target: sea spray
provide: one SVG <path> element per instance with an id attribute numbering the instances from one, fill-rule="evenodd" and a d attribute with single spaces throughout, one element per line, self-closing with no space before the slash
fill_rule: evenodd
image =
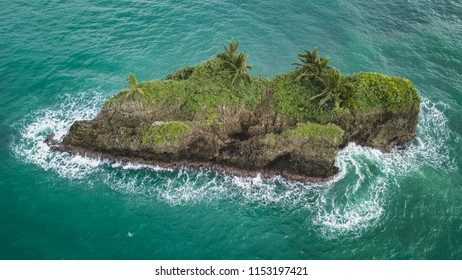
<path id="1" fill-rule="evenodd" d="M 125 163 L 54 152 L 43 142 L 47 134 L 54 133 L 58 139 L 62 138 L 75 120 L 94 118 L 107 96 L 96 90 L 64 95 L 56 106 L 36 111 L 16 125 L 20 135 L 12 144 L 12 149 L 17 158 L 25 162 L 37 165 L 45 170 L 49 170 L 65 178 L 99 182 L 115 191 L 162 201 L 171 205 L 181 205 L 226 200 L 255 207 L 277 207 L 295 211 L 306 211 L 310 219 L 307 224 L 307 228 L 313 226 L 326 239 L 338 237 L 346 234 L 359 236 L 375 225 L 386 210 L 387 198 L 387 190 L 392 186 L 399 186 L 399 177 L 417 171 L 425 164 L 446 172 L 456 169 L 448 147 L 445 143 L 452 138 L 444 113 L 445 103 L 433 103 L 424 97 L 421 104 L 421 117 L 417 131 L 417 137 L 404 149 L 395 149 L 390 153 L 381 153 L 380 151 L 351 143 L 337 155 L 336 164 L 340 170 L 332 181 L 323 183 L 308 183 L 292 182 L 279 177 L 269 179 L 236 177 L 209 170 L 184 168 L 169 169 L 143 164 Z"/>
<path id="2" fill-rule="evenodd" d="M 35 164 L 46 170 L 51 170 L 63 177 L 83 179 L 88 174 L 93 172 L 103 161 L 78 155 L 72 156 L 65 153 L 58 153 L 51 151 L 50 147 L 44 142 L 45 137 L 51 133 L 55 133 L 55 138 L 61 140 L 67 132 L 74 121 L 81 119 L 90 119 L 95 117 L 106 97 L 99 91 L 94 90 L 72 94 L 65 94 L 61 96 L 58 104 L 51 108 L 44 109 L 34 112 L 28 116 L 21 123 L 14 125 L 19 131 L 19 138 L 12 142 L 12 147 L 13 153 L 21 160 L 25 162 Z"/>

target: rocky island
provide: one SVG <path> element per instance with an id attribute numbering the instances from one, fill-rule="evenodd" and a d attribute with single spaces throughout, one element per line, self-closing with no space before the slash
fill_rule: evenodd
<path id="1" fill-rule="evenodd" d="M 167 79 L 138 82 L 133 74 L 129 74 L 129 86 L 107 101 L 95 119 L 75 121 L 69 132 L 60 142 L 48 136 L 47 141 L 55 150 L 127 161 L 151 163 L 169 167 L 182 166 L 205 167 L 245 176 L 260 173 L 265 176 L 281 175 L 289 179 L 300 180 L 325 180 L 335 175 L 338 170 L 334 165 L 336 153 L 350 141 L 382 150 L 387 151 L 398 145 L 403 145 L 415 136 L 420 104 L 420 98 L 414 86 L 408 79 L 369 72 L 343 74 L 328 64 L 329 58 L 319 56 L 316 48 L 299 55 L 300 63 L 296 63 L 293 71 L 276 75 L 272 78 L 251 76 L 247 73 L 253 66 L 247 63 L 248 55 L 239 51 L 239 44 L 232 39 L 223 52 L 197 66 L 186 66 L 168 75 Z"/>

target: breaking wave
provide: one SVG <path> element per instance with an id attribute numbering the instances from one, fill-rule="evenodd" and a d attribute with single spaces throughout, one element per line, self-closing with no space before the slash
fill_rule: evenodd
<path id="1" fill-rule="evenodd" d="M 19 131 L 19 138 L 13 141 L 12 148 L 13 152 L 20 160 L 37 165 L 46 170 L 51 170 L 63 177 L 83 179 L 101 165 L 103 161 L 80 156 L 71 156 L 65 153 L 56 153 L 50 150 L 49 146 L 44 141 L 45 137 L 50 133 L 54 133 L 56 138 L 61 140 L 67 132 L 72 124 L 75 120 L 90 119 L 94 118 L 105 100 L 105 96 L 100 91 L 89 91 L 87 92 L 81 92 L 75 95 L 66 94 L 61 97 L 58 104 L 54 107 L 40 110 L 32 113 L 24 120 L 20 124 L 14 125 Z"/>
<path id="2" fill-rule="evenodd" d="M 36 111 L 21 122 L 13 125 L 18 130 L 18 135 L 12 143 L 11 148 L 16 157 L 23 162 L 33 164 L 71 180 L 87 180 L 94 185 L 103 185 L 115 191 L 154 199 L 173 205 L 179 205 L 191 203 L 204 203 L 223 200 L 259 207 L 273 206 L 295 211 L 307 211 L 307 227 L 316 229 L 319 234 L 326 238 L 333 238 L 347 234 L 357 236 L 374 227 L 386 210 L 388 191 L 393 187 L 398 187 L 402 177 L 413 172 L 418 172 L 422 166 L 429 166 L 443 172 L 452 172 L 457 168 L 446 143 L 454 136 L 448 127 L 444 111 L 449 107 L 443 103 L 434 103 L 424 98 L 421 104 L 421 114 L 417 132 L 418 136 L 404 149 L 395 149 L 390 153 L 384 154 L 377 150 L 350 144 L 337 155 L 336 164 L 340 169 L 340 173 L 330 182 L 322 183 L 309 183 L 291 182 L 279 177 L 269 179 L 236 177 L 209 170 L 184 168 L 169 169 L 148 165 L 116 162 L 102 159 L 77 156 L 51 151 L 44 141 L 47 134 L 53 133 L 61 140 L 75 120 L 94 118 L 107 96 L 99 91 L 89 91 L 71 95 L 64 95 L 54 107 Z"/>

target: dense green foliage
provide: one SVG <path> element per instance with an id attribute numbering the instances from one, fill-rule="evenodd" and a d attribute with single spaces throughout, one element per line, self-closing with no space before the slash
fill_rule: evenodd
<path id="1" fill-rule="evenodd" d="M 417 91 L 410 80 L 398 77 L 392 77 L 378 73 L 362 72 L 351 76 L 353 86 L 351 103 L 350 107 L 360 111 L 366 112 L 371 111 L 377 108 L 384 108 L 394 112 L 409 108 L 419 103 L 420 99 Z"/>
<path id="2" fill-rule="evenodd" d="M 213 58 L 203 62 L 201 65 L 196 66 L 191 76 L 191 80 L 202 82 L 221 83 L 224 87 L 227 81 L 227 76 L 225 72 L 226 68 L 224 64 L 223 60 L 217 58 Z"/>
<path id="3" fill-rule="evenodd" d="M 259 77 L 250 77 L 252 82 L 243 86 L 235 87 L 229 85 L 227 74 L 225 71 L 226 67 L 223 60 L 216 58 L 212 58 L 195 67 L 188 79 L 151 80 L 138 83 L 137 86 L 142 90 L 143 94 L 139 96 L 141 101 L 157 110 L 162 110 L 172 112 L 178 120 L 190 120 L 197 119 L 205 123 L 217 123 L 217 118 L 219 115 L 219 110 L 225 106 L 229 109 L 236 110 L 242 105 L 250 110 L 255 109 L 260 102 L 262 89 L 268 86 L 270 82 L 269 78 Z M 111 101 L 116 102 L 123 102 L 129 95 L 127 90 L 114 97 Z M 173 73 L 180 73 L 183 71 L 176 71 Z M 171 77 L 179 77 L 175 75 Z"/>
<path id="4" fill-rule="evenodd" d="M 327 65 L 328 58 L 318 56 L 317 49 L 298 55 L 303 64 L 297 64 L 294 71 L 277 75 L 272 79 L 247 75 L 248 66 L 246 57 L 239 56 L 239 43 L 232 40 L 229 46 L 225 46 L 225 51 L 197 66 L 186 66 L 168 75 L 166 80 L 155 80 L 138 83 L 132 73 L 129 77 L 129 88 L 110 100 L 115 102 L 124 100 L 136 92 L 141 101 L 157 110 L 168 112 L 176 119 L 186 121 L 197 120 L 204 124 L 218 124 L 220 113 L 224 109 L 237 111 L 241 106 L 253 110 L 261 103 L 263 92 L 270 92 L 270 102 L 264 107 L 290 118 L 294 118 L 299 122 L 309 121 L 327 123 L 333 118 L 347 114 L 352 110 L 367 112 L 382 108 L 392 111 L 407 109 L 420 101 L 417 91 L 409 80 L 397 77 L 391 77 L 381 74 L 364 72 L 351 75 L 343 75 L 336 69 Z M 240 69 L 231 76 L 231 64 Z M 241 62 L 232 61 L 242 59 Z M 242 65 L 237 67 L 234 63 Z"/>
<path id="5" fill-rule="evenodd" d="M 182 134 L 190 128 L 184 122 L 174 121 L 164 123 L 151 125 L 147 130 L 142 132 L 143 142 L 144 144 L 150 143 L 155 145 L 167 142 L 177 142 Z"/>

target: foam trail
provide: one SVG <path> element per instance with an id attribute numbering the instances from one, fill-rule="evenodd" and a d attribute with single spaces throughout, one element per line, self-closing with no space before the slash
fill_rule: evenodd
<path id="1" fill-rule="evenodd" d="M 306 211 L 310 223 L 326 238 L 333 238 L 344 235 L 360 235 L 375 225 L 384 212 L 387 199 L 387 190 L 392 186 L 396 186 L 400 177 L 419 170 L 423 166 L 430 166 L 444 172 L 451 172 L 457 169 L 446 143 L 454 137 L 449 130 L 444 112 L 448 106 L 443 103 L 433 103 L 423 97 L 421 108 L 421 117 L 418 127 L 417 138 L 405 149 L 384 154 L 377 150 L 350 144 L 337 155 L 336 164 L 340 170 L 334 180 L 326 183 L 307 183 L 291 182 L 279 177 L 263 180 L 260 175 L 253 178 L 241 178 L 203 169 L 192 169 L 186 168 L 168 169 L 144 164 L 124 163 L 70 155 L 51 151 L 43 141 L 48 133 L 55 133 L 58 138 L 62 138 L 75 120 L 94 118 L 106 98 L 101 92 L 90 91 L 72 95 L 65 95 L 56 107 L 38 111 L 17 125 L 19 136 L 12 144 L 12 149 L 17 158 L 25 162 L 34 164 L 46 170 L 50 170 L 65 178 L 82 179 L 106 186 L 118 192 L 154 199 L 173 205 L 204 203 L 225 200 L 255 207 L 265 207 L 272 206 L 289 211 Z"/>

